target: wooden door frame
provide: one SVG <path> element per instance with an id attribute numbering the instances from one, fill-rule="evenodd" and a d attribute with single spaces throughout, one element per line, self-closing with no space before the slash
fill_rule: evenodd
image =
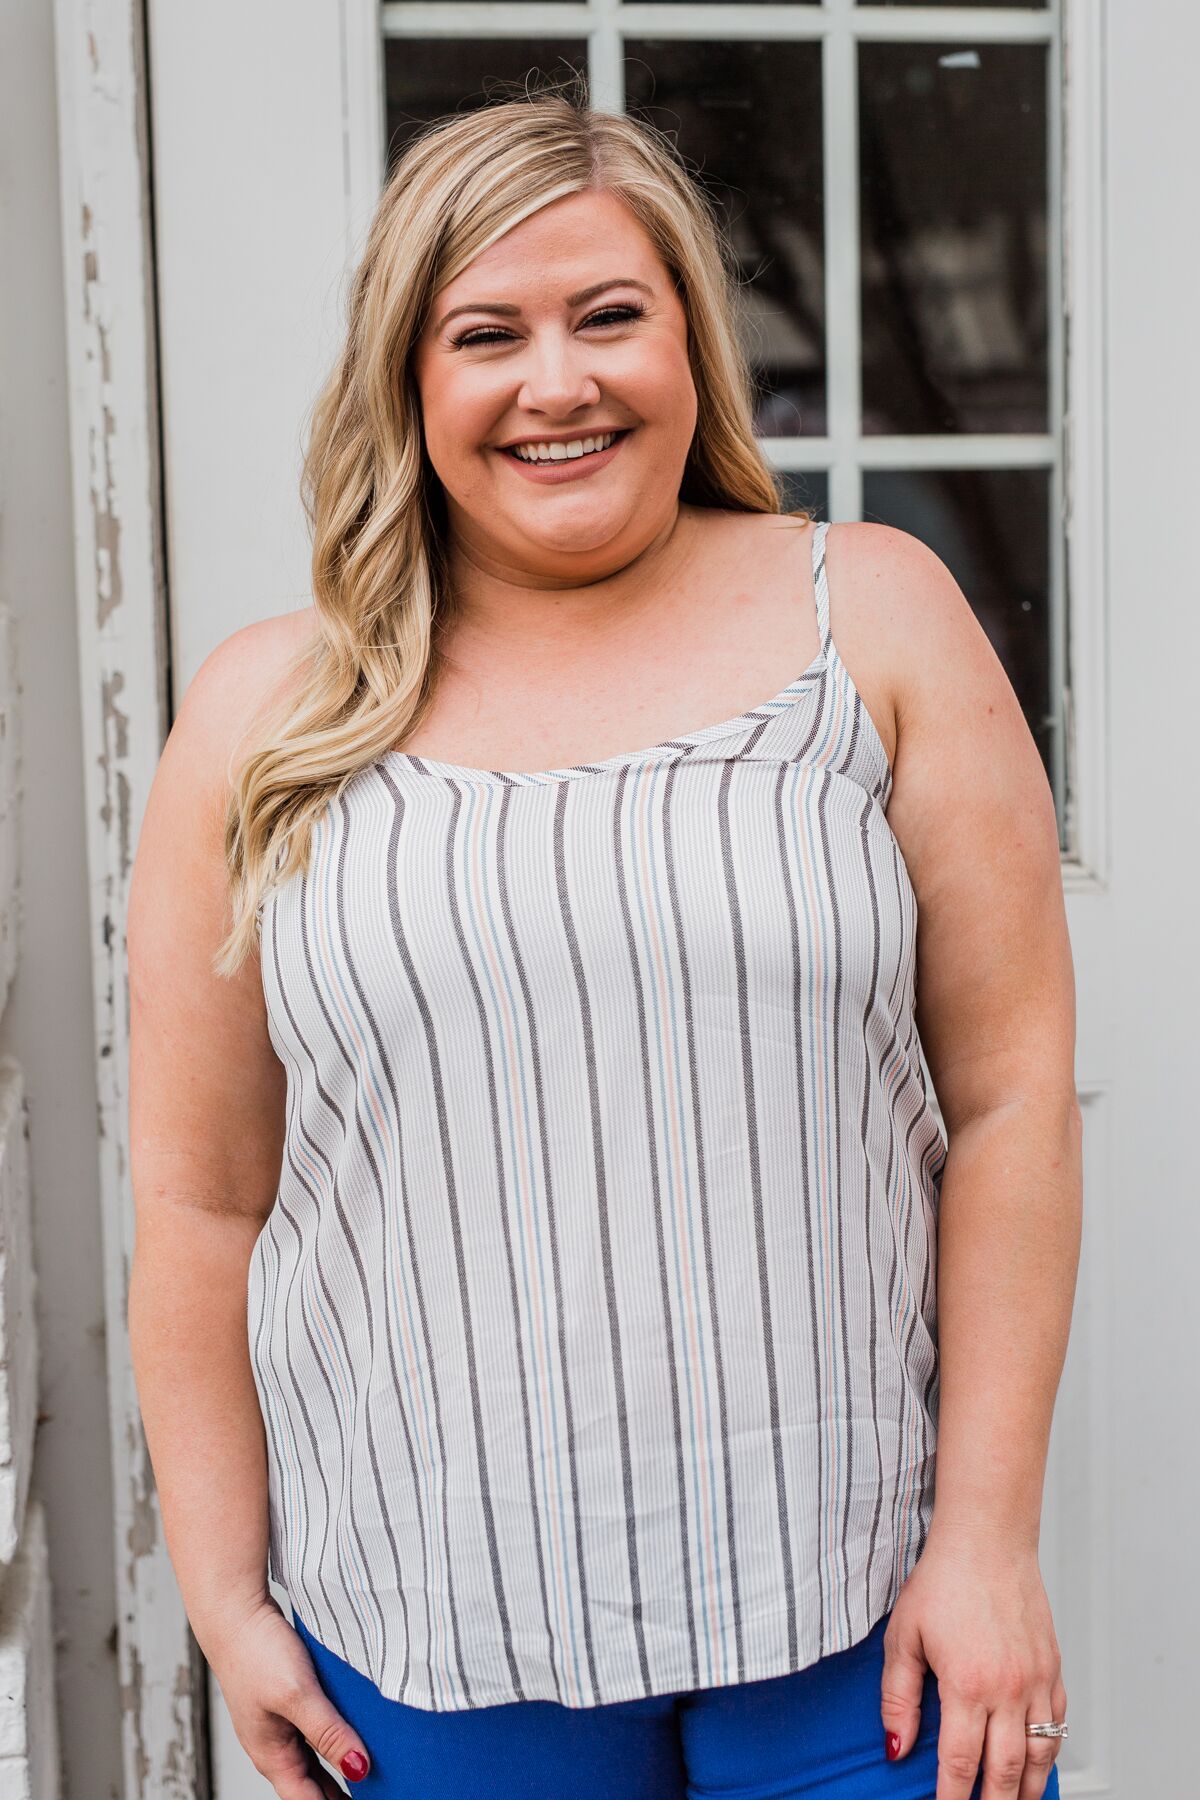
<path id="1" fill-rule="evenodd" d="M 128 988 L 124 923 L 137 832 L 170 721 L 170 671 L 161 475 L 145 22 L 140 0 L 56 0 L 55 18 L 70 437 L 92 960 L 107 1357 L 116 1556 L 117 1653 L 122 1715 L 123 1790 L 127 1800 L 208 1800 L 207 1691 L 203 1659 L 189 1627 L 166 1547 L 130 1360 L 126 1311 L 135 1222 L 128 1178 Z"/>
<path id="2" fill-rule="evenodd" d="M 207 1686 L 166 1548 L 130 1360 L 128 1289 L 133 1240 L 128 1147 L 128 988 L 123 926 L 137 831 L 169 723 L 169 654 L 158 416 L 146 43 L 140 0 L 62 0 L 55 8 L 64 276 L 67 293 L 67 363 L 79 637 L 79 692 L 85 750 L 85 796 L 103 1229 L 104 1285 L 117 1575 L 117 1650 L 125 1795 L 207 1800 Z"/>
<path id="3" fill-rule="evenodd" d="M 165 1543 L 129 1354 L 126 1305 L 135 1226 L 128 1176 L 128 988 L 124 927 L 129 880 L 140 821 L 171 718 L 171 669 L 159 397 L 146 0 L 55 0 L 68 379 L 99 1119 L 98 1128 L 117 1580 L 117 1637 L 125 1800 L 210 1800 L 207 1667 L 189 1627 Z M 1076 820 L 1077 857 L 1063 864 L 1068 891 L 1102 890 L 1107 881 L 1107 573 L 1104 563 L 1104 290 L 1103 193 L 1105 0 L 1062 0 L 1064 309 L 1070 325 L 1064 466 L 1065 534 L 1073 599 L 1070 620 L 1075 766 L 1084 813 Z M 381 44 L 376 0 L 337 0 L 341 25 L 347 252 L 351 254 L 374 204 L 383 157 Z M 1080 1786 L 1095 1795 L 1111 1792 L 1103 1752 Z M 1098 1664 L 1093 1691 L 1100 1706 L 1109 1686 Z"/>
<path id="4" fill-rule="evenodd" d="M 211 1800 L 207 1666 L 189 1626 L 167 1549 L 130 1359 L 127 1315 L 135 1220 L 129 1182 L 128 1061 L 129 1016 L 125 926 L 129 882 L 140 822 L 172 717 L 171 642 L 162 469 L 147 0 L 54 0 L 69 417 L 92 961 L 107 1354 L 116 1555 L 117 1648 L 125 1800 Z M 376 0 L 339 0 L 346 249 L 352 255 L 374 207 L 383 165 L 383 86 Z"/>

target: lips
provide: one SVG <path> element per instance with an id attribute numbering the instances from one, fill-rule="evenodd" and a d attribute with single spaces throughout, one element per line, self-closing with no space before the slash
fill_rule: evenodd
<path id="1" fill-rule="evenodd" d="M 607 428 L 606 430 L 581 432 L 569 439 L 549 439 L 541 440 L 534 438 L 519 440 L 520 443 L 537 442 L 553 443 L 558 442 L 564 443 L 611 435 L 614 441 L 606 448 L 611 450 L 628 435 L 632 428 Z M 518 456 L 515 444 L 496 447 L 500 452 L 530 467 L 549 466 L 558 466 L 567 461 L 579 462 L 590 455 L 605 455 L 607 451 L 585 452 L 582 457 L 545 458 L 534 462 Z"/>
<path id="2" fill-rule="evenodd" d="M 508 449 L 497 447 L 497 454 L 504 455 L 512 471 L 522 480 L 533 485 L 550 487 L 583 483 L 605 471 L 614 458 L 618 456 L 626 439 L 634 428 L 625 428 L 618 431 L 607 448 L 573 457 L 563 456 L 527 461 Z M 594 434 L 584 433 L 584 437 Z"/>

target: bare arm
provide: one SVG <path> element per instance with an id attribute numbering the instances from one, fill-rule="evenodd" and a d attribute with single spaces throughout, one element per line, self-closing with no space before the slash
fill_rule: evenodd
<path id="1" fill-rule="evenodd" d="M 917 1023 L 949 1139 L 939 1207 L 937 1300 L 940 1382 L 934 1511 L 928 1544 L 898 1599 L 885 1641 L 883 1721 L 910 1748 L 919 1718 L 924 1668 L 934 1668 L 942 1700 L 939 1800 L 967 1800 L 981 1757 L 991 1779 L 984 1793 L 1041 1796 L 1057 1741 L 1025 1738 L 1025 1722 L 1063 1718 L 1066 1704 L 1058 1647 L 1037 1561 L 1044 1475 L 1054 1403 L 1067 1345 L 1079 1256 L 1082 1211 L 1081 1120 L 1074 1081 L 1075 997 L 1053 800 L 1041 760 L 1002 666 L 951 573 L 920 541 L 885 526 L 858 525 L 831 532 L 830 592 L 850 584 L 863 613 L 875 621 L 892 675 L 898 746 L 888 820 L 903 852 L 917 899 Z"/>
<path id="2" fill-rule="evenodd" d="M 906 626 L 898 699 L 898 745 L 889 821 L 905 856 L 918 899 L 917 1022 L 949 1139 L 938 1221 L 938 1333 L 941 1370 L 934 1533 L 982 1533 L 1036 1550 L 1052 1412 L 1068 1340 L 1081 1234 L 1081 1120 L 1074 1081 L 1075 999 L 1053 799 L 1040 757 L 1002 666 L 954 579 L 931 551 L 903 534 L 891 533 L 900 542 L 890 580 Z"/>
<path id="3" fill-rule="evenodd" d="M 161 758 L 140 833 L 127 919 L 131 1007 L 130 1130 L 136 1233 L 127 1310 L 133 1366 L 169 1554 L 192 1629 L 222 1688 L 239 1741 L 282 1800 L 332 1800 L 340 1791 L 311 1752 L 358 1780 L 370 1764 L 364 1745 L 320 1687 L 307 1650 L 269 1593 L 267 1492 L 264 1428 L 248 1350 L 247 1283 L 250 1258 L 276 1194 L 284 1137 L 286 1077 L 269 1039 L 258 957 L 251 957 L 231 981 L 214 975 L 210 961 L 229 923 L 222 841 L 228 758 L 295 639 L 296 624 L 287 619 L 245 628 L 212 654 L 191 684 Z"/>
<path id="4" fill-rule="evenodd" d="M 210 657 L 189 688 L 159 764 L 140 834 L 127 911 L 131 1015 L 130 1128 L 136 1234 L 129 1295 L 129 1330 L 140 1406 L 158 1489 L 167 1544 L 190 1621 L 202 1647 L 266 1596 L 266 1471 L 263 1426 L 249 1360 L 246 1317 L 248 1261 L 275 1194 L 282 1150 L 285 1075 L 269 1041 L 257 958 L 247 961 L 232 982 L 216 978 L 208 965 L 228 921 L 222 841 L 226 762 L 262 671 L 253 632 L 232 638 Z"/>

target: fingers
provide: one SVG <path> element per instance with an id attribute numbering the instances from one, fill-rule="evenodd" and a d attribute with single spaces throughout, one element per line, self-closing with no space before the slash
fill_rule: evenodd
<path id="1" fill-rule="evenodd" d="M 889 1759 L 905 1755 L 911 1749 L 920 1728 L 922 1694 L 927 1665 L 919 1636 L 909 1634 L 901 1622 L 892 1620 L 883 1637 L 884 1662 L 881 1679 L 881 1715 Z"/>
<path id="2" fill-rule="evenodd" d="M 1027 1748 L 1038 1744 L 1039 1740 L 1026 1738 L 1025 1731 L 1027 1709 L 1023 1706 L 1006 1706 L 992 1712 L 988 1720 L 982 1757 L 984 1772 L 981 1800 L 1018 1800 L 1026 1770 Z"/>
<path id="3" fill-rule="evenodd" d="M 295 1789 L 296 1800 L 345 1800 L 344 1792 L 334 1785 L 325 1774 L 318 1777 L 310 1777 Z M 281 1800 L 292 1800 L 292 1790 L 277 1789 Z"/>
<path id="4" fill-rule="evenodd" d="M 1041 1688 L 1028 1703 L 1008 1702 L 989 1712 L 985 1704 L 950 1695 L 942 1697 L 936 1800 L 972 1800 L 982 1764 L 982 1784 L 978 1791 L 979 1800 L 1042 1800 L 1061 1740 L 1026 1736 L 1025 1724 L 1066 1718 L 1066 1695 L 1060 1679 L 1052 1688 Z"/>
<path id="5" fill-rule="evenodd" d="M 262 1758 L 251 1758 L 257 1770 L 268 1781 L 279 1800 L 345 1800 L 345 1796 L 327 1773 L 319 1768 L 311 1751 L 294 1736 L 290 1742 L 277 1745 Z"/>
<path id="6" fill-rule="evenodd" d="M 352 1785 L 368 1775 L 372 1760 L 360 1736 L 341 1715 L 320 1682 L 312 1658 L 295 1630 L 273 1603 L 222 1640 L 219 1665 L 213 1667 L 230 1712 L 236 1735 L 257 1771 L 269 1782 L 280 1800 L 346 1800 L 338 1775 Z"/>
<path id="7" fill-rule="evenodd" d="M 290 1686 L 285 1695 L 278 1693 L 250 1738 L 244 1740 L 255 1767 L 271 1784 L 280 1800 L 345 1800 L 345 1793 L 318 1758 L 344 1773 L 353 1793 L 353 1783 L 367 1775 L 371 1761 L 360 1736 L 347 1724 L 314 1678 Z"/>
<path id="8" fill-rule="evenodd" d="M 311 1750 L 297 1742 L 294 1755 L 290 1750 L 282 1755 L 276 1751 L 266 1763 L 255 1761 L 255 1766 L 270 1784 L 279 1800 L 346 1800 L 345 1792 L 327 1771 L 321 1768 Z"/>
<path id="9" fill-rule="evenodd" d="M 938 1741 L 938 1765 L 935 1800 L 970 1800 L 983 1758 L 984 1741 L 989 1709 L 984 1703 L 970 1700 L 950 1689 L 946 1690 L 939 1679 L 941 1718 Z"/>
<path id="10" fill-rule="evenodd" d="M 329 1699 L 322 1687 L 314 1680 L 312 1684 L 306 1685 L 294 1702 L 289 1715 L 306 1741 L 324 1761 L 341 1771 L 351 1788 L 369 1773 L 370 1758 L 363 1740 L 345 1721 Z"/>
<path id="11" fill-rule="evenodd" d="M 1018 1794 L 1018 1800 L 1041 1800 L 1063 1740 L 1027 1736 L 1025 1769 Z M 1067 1714 L 1067 1696 L 1059 1677 L 1053 1685 L 1036 1690 L 1031 1705 L 1026 1709 L 1025 1723 L 1065 1721 Z"/>

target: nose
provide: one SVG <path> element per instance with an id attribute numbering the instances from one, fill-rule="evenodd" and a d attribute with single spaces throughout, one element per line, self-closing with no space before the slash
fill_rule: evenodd
<path id="1" fill-rule="evenodd" d="M 533 334 L 525 357 L 518 403 L 523 409 L 564 417 L 584 405 L 595 405 L 600 397 L 600 386 L 589 370 L 589 346 L 572 339 L 568 332 L 553 330 Z"/>

